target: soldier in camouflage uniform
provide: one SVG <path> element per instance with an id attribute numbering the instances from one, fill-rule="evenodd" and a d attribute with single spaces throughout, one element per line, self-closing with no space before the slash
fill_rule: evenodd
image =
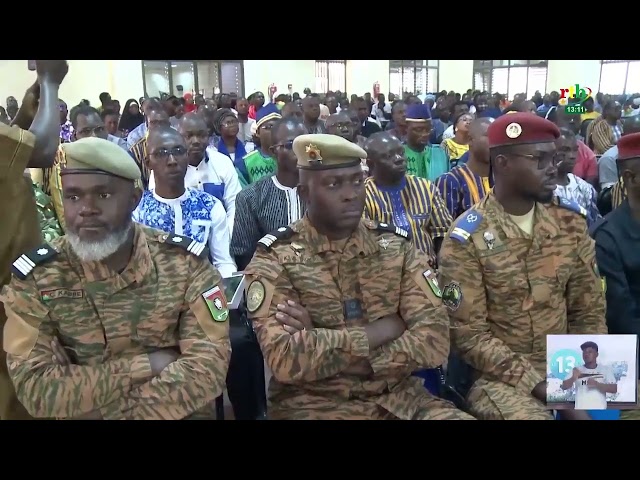
<path id="1" fill-rule="evenodd" d="M 26 168 L 34 168 L 47 167 L 51 165 L 59 142 L 60 124 L 58 105 L 58 94 L 60 86 L 68 71 L 68 63 L 64 60 L 36 60 L 37 80 L 25 93 L 19 111 L 13 113 L 12 127 L 0 124 L 0 278 L 0 289 L 11 280 L 11 263 L 21 252 L 35 247 L 42 242 L 38 217 L 30 180 L 24 177 Z M 13 420 L 32 419 L 17 398 L 7 368 L 6 355 L 0 350 L 0 420 Z M 6 318 L 4 308 L 0 300 L 0 340 L 2 339 Z"/>
<path id="2" fill-rule="evenodd" d="M 9 372 L 19 399 L 31 415 L 42 418 L 129 419 L 183 419 L 209 405 L 223 391 L 230 354 L 228 335 L 228 311 L 219 274 L 208 261 L 206 247 L 185 237 L 167 234 L 132 223 L 131 214 L 141 197 L 133 182 L 140 180 L 140 171 L 128 153 L 114 143 L 98 138 L 87 138 L 61 146 L 66 160 L 61 166 L 67 234 L 20 256 L 13 264 L 13 277 L 0 296 L 7 313 L 4 342 Z"/>
<path id="3" fill-rule="evenodd" d="M 427 257 L 413 246 L 406 231 L 387 224 L 362 219 L 365 194 L 360 159 L 367 154 L 357 145 L 335 135 L 318 134 L 297 136 L 293 144 L 300 171 L 300 191 L 309 206 L 307 216 L 264 237 L 247 269 L 247 308 L 267 363 L 273 374 L 270 386 L 270 419 L 474 419 L 449 403 L 433 396 L 424 388 L 420 379 L 410 376 L 415 370 L 439 366 L 446 360 L 450 346 L 448 321 L 440 297 L 440 289 Z"/>
<path id="4" fill-rule="evenodd" d="M 440 279 L 443 286 L 443 301 L 449 309 L 453 347 L 474 370 L 475 381 L 468 395 L 471 413 L 481 419 L 553 419 L 550 411 L 546 409 L 546 335 L 551 334 L 607 334 L 604 316 L 604 296 L 595 261 L 594 245 L 587 232 L 584 208 L 566 199 L 554 198 L 556 167 L 554 141 L 560 134 L 555 124 L 534 115 L 517 113 L 498 118 L 488 129 L 492 167 L 495 174 L 495 188 L 488 196 L 458 218 L 445 240 L 440 255 Z M 584 418 L 585 412 L 567 410 L 567 418 Z"/>

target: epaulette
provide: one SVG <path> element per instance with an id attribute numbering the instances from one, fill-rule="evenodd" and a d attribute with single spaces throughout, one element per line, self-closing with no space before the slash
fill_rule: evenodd
<path id="1" fill-rule="evenodd" d="M 206 258 L 208 254 L 207 244 L 196 241 L 189 237 L 171 233 L 173 234 L 165 234 L 161 236 L 161 241 L 167 244 L 177 246 L 182 248 L 188 252 L 200 258 Z"/>
<path id="2" fill-rule="evenodd" d="M 406 230 L 391 224 L 379 222 L 372 220 L 368 219 L 364 221 L 368 229 L 386 232 L 393 233 L 406 239 L 410 238 L 409 237 L 409 232 Z"/>
<path id="3" fill-rule="evenodd" d="M 290 227 L 281 227 L 276 230 L 266 235 L 259 240 L 258 244 L 264 246 L 268 251 L 274 243 L 280 240 L 290 239 L 295 233 Z"/>
<path id="4" fill-rule="evenodd" d="M 587 217 L 587 210 L 574 201 L 568 199 L 563 197 L 556 197 L 558 206 L 582 215 L 583 217 Z"/>
<path id="5" fill-rule="evenodd" d="M 46 243 L 21 256 L 12 263 L 12 271 L 20 280 L 25 280 L 30 273 L 34 270 L 36 266 L 43 264 L 58 255 L 58 252 L 48 244 Z"/>
<path id="6" fill-rule="evenodd" d="M 454 227 L 449 236 L 454 239 L 458 240 L 460 242 L 465 243 L 469 238 L 479 227 L 483 218 L 482 214 L 477 211 L 472 209 L 462 216 L 455 222 Z"/>

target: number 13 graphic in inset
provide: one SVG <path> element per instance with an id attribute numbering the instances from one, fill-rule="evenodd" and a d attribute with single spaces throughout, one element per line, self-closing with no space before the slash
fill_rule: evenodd
<path id="1" fill-rule="evenodd" d="M 583 363 L 580 353 L 571 349 L 563 349 L 554 353 L 551 359 L 550 371 L 553 376 L 564 381 L 568 375 L 570 375 L 573 369 L 579 366 Z"/>

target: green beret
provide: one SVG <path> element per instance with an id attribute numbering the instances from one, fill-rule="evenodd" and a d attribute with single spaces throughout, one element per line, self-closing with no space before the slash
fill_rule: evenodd
<path id="1" fill-rule="evenodd" d="M 318 170 L 322 170 L 352 167 L 361 164 L 361 160 L 367 157 L 366 152 L 356 144 L 336 135 L 326 134 L 307 134 L 296 137 L 293 143 L 293 150 L 297 158 L 297 165 L 299 169 Z"/>
<path id="2" fill-rule="evenodd" d="M 111 175 L 134 181 L 140 180 L 141 172 L 135 161 L 126 150 L 112 142 L 94 137 L 88 137 L 69 143 L 61 144 L 62 157 L 60 175 L 87 173 L 95 173 Z"/>

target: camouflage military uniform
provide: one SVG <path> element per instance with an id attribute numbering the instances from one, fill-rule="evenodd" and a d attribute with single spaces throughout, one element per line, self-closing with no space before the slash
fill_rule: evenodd
<path id="1" fill-rule="evenodd" d="M 606 334 L 604 294 L 595 263 L 594 245 L 586 230 L 586 223 L 576 203 L 556 198 L 550 207 L 536 204 L 533 235 L 529 236 L 512 221 L 492 193 L 456 220 L 444 242 L 440 254 L 440 279 L 443 285 L 443 300 L 450 308 L 452 346 L 475 371 L 476 380 L 468 396 L 472 414 L 481 419 L 552 419 L 550 412 L 530 394 L 535 386 L 546 379 L 546 335 L 551 334 Z"/>
<path id="2" fill-rule="evenodd" d="M 63 236 L 23 256 L 37 265 L 26 275 L 15 270 L 10 284 L 3 290 L 0 300 L 4 301 L 8 317 L 4 341 L 10 373 L 20 401 L 34 417 L 72 418 L 99 409 L 104 419 L 182 419 L 208 405 L 223 391 L 230 355 L 226 306 L 219 274 L 206 259 L 198 257 L 175 245 L 191 242 L 185 237 L 168 237 L 160 232 L 136 224 L 133 254 L 127 267 L 120 275 L 112 272 L 101 262 L 80 262 Z M 170 347 L 180 348 L 181 356 L 153 379 L 147 352 Z M 51 343 L 55 336 L 72 355 L 74 366 L 53 365 Z"/>
<path id="3" fill-rule="evenodd" d="M 35 182 L 32 182 L 33 190 L 36 203 L 41 231 L 44 238 L 45 242 L 50 242 L 56 238 L 63 235 L 63 231 L 57 218 L 56 213 L 51 200 Z"/>
<path id="4" fill-rule="evenodd" d="M 273 374 L 270 384 L 270 419 L 474 419 L 447 402 L 429 394 L 418 378 L 410 376 L 414 370 L 439 366 L 447 359 L 450 343 L 446 313 L 439 297 L 440 291 L 425 255 L 417 251 L 408 240 L 371 221 L 363 221 L 348 240 L 333 243 L 315 229 L 306 218 L 265 237 L 245 272 L 248 280 L 248 306 L 265 359 Z M 407 329 L 403 336 L 371 352 L 364 328 L 368 321 L 397 313 L 406 321 Z M 315 328 L 290 335 L 275 318 L 278 304 L 282 304 L 291 299 L 304 305 Z M 374 373 L 369 378 L 342 373 L 353 361 L 368 359 Z"/>
<path id="5" fill-rule="evenodd" d="M 0 124 L 0 288 L 9 282 L 11 277 L 11 264 L 21 252 L 35 247 L 42 242 L 36 209 L 32 193 L 30 180 L 25 177 L 25 170 L 32 155 L 36 140 L 35 135 L 28 131 Z M 0 420 L 19 420 L 31 418 L 16 397 L 6 366 L 6 355 L 0 350 Z M 2 338 L 6 317 L 2 303 L 0 301 L 0 341 Z"/>

